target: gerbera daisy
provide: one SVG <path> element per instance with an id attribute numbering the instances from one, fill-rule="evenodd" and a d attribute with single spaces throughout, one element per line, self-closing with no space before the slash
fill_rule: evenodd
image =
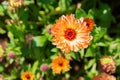
<path id="1" fill-rule="evenodd" d="M 22 80 L 34 80 L 34 76 L 31 72 L 27 71 L 23 73 L 21 77 Z"/>
<path id="2" fill-rule="evenodd" d="M 63 71 L 69 71 L 69 65 L 70 67 L 69 63 L 70 62 L 66 59 L 62 57 L 59 57 L 53 60 L 51 65 L 52 67 L 53 72 L 59 74 Z"/>
<path id="3" fill-rule="evenodd" d="M 88 31 L 92 30 L 94 26 L 94 22 L 92 18 L 84 18 L 84 22 L 86 22 L 86 24 Z"/>
<path id="4" fill-rule="evenodd" d="M 84 18 L 76 19 L 75 18 L 73 14 L 69 15 L 60 17 L 58 21 L 57 20 L 56 24 L 53 25 L 51 29 L 51 32 L 53 36 L 52 42 L 54 42 L 52 43 L 58 47 L 56 48 L 60 48 L 62 51 L 67 53 L 71 51 L 70 50 L 77 52 L 79 49 L 80 48 L 87 48 L 90 43 L 90 42 L 92 38 L 92 36 L 90 36 L 90 31 L 88 31 L 88 28 L 86 24 L 86 21 L 84 21 Z"/>

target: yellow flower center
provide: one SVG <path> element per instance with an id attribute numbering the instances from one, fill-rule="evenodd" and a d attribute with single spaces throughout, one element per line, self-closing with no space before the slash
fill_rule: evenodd
<path id="1" fill-rule="evenodd" d="M 65 32 L 65 33 L 64 37 L 68 40 L 72 41 L 73 40 L 76 38 L 76 31 L 73 29 L 68 28 Z"/>

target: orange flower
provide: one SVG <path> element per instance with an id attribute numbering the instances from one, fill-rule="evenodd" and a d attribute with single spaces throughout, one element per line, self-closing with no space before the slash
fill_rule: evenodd
<path id="1" fill-rule="evenodd" d="M 92 30 L 94 26 L 94 22 L 93 19 L 89 18 L 84 18 L 84 22 L 86 22 L 86 24 L 88 31 Z"/>
<path id="2" fill-rule="evenodd" d="M 27 71 L 23 73 L 21 77 L 22 80 L 34 80 L 34 76 L 31 72 Z"/>
<path id="3" fill-rule="evenodd" d="M 53 72 L 59 74 L 63 71 L 69 71 L 69 61 L 66 59 L 62 57 L 59 57 L 53 60 L 51 65 L 52 67 Z"/>
<path id="4" fill-rule="evenodd" d="M 23 1 L 25 0 L 8 0 L 10 5 L 11 6 L 17 8 L 22 6 L 23 5 Z"/>
<path id="5" fill-rule="evenodd" d="M 62 51 L 67 53 L 71 51 L 70 50 L 77 52 L 79 49 L 80 48 L 87 48 L 90 43 L 90 42 L 92 38 L 92 36 L 90 36 L 90 31 L 88 31 L 88 27 L 87 26 L 85 21 L 84 23 L 84 18 L 76 19 L 75 18 L 73 14 L 69 15 L 60 17 L 58 21 L 57 20 L 56 24 L 53 25 L 51 29 L 51 32 L 53 36 L 53 41 L 52 39 L 53 44 L 57 46 L 58 49 L 59 47 Z"/>

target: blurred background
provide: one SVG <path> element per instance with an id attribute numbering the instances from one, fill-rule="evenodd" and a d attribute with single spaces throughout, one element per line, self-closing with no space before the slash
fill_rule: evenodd
<path id="1" fill-rule="evenodd" d="M 117 66 L 116 72 L 112 75 L 115 76 L 117 80 L 120 80 L 120 45 L 120 1 L 118 0 L 0 0 L 0 80 L 21 80 L 20 78 L 23 72 L 28 71 L 32 72 L 34 74 L 35 78 L 34 80 L 92 80 L 94 76 L 95 76 L 101 72 L 100 66 L 99 63 L 99 59 L 103 56 L 112 56 L 116 62 L 116 68 Z M 75 14 L 76 19 L 77 18 L 84 17 L 89 17 L 94 19 L 95 23 L 95 27 L 91 34 L 93 37 L 93 39 L 90 46 L 82 52 L 70 52 L 72 53 L 66 55 L 67 59 L 73 58 L 70 62 L 71 69 L 68 72 L 57 75 L 53 74 L 53 73 L 50 67 L 51 62 L 53 58 L 57 56 L 60 51 L 60 50 L 53 45 L 52 44 L 51 40 L 52 36 L 50 31 L 52 24 L 54 24 L 62 15 L 66 15 L 68 14 Z M 44 63 L 48 65 L 50 69 L 49 68 L 47 72 L 41 71 L 40 66 Z"/>

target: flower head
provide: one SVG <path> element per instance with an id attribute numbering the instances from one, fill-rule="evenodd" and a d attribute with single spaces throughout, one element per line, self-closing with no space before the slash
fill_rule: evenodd
<path id="1" fill-rule="evenodd" d="M 90 42 L 92 38 L 92 36 L 90 36 L 90 31 L 88 31 L 88 25 L 86 25 L 87 23 L 88 22 L 84 21 L 84 18 L 76 19 L 75 18 L 73 14 L 69 15 L 60 17 L 58 21 L 57 20 L 56 24 L 53 25 L 51 29 L 51 34 L 52 32 L 53 37 L 52 41 L 54 45 L 55 45 L 62 50 L 62 51 L 67 53 L 71 51 L 71 50 L 76 52 L 80 49 L 78 48 L 87 48 L 90 43 Z"/>
<path id="2" fill-rule="evenodd" d="M 41 65 L 40 68 L 41 71 L 46 72 L 49 70 L 48 64 L 45 64 L 45 63 Z"/>
<path id="3" fill-rule="evenodd" d="M 70 62 L 66 59 L 62 57 L 59 57 L 53 60 L 51 65 L 52 67 L 53 72 L 59 74 L 63 71 L 69 71 L 69 65 L 70 67 L 69 63 Z"/>
<path id="4" fill-rule="evenodd" d="M 105 56 L 100 59 L 100 64 L 102 68 L 103 71 L 110 74 L 115 73 L 116 69 L 116 63 L 112 56 Z"/>
<path id="5" fill-rule="evenodd" d="M 15 58 L 17 57 L 15 56 L 17 56 L 15 52 L 11 51 L 7 54 L 8 57 L 12 59 Z"/>
<path id="6" fill-rule="evenodd" d="M 88 31 L 92 30 L 94 26 L 94 23 L 93 19 L 89 18 L 84 18 L 84 21 L 86 24 Z"/>
<path id="7" fill-rule="evenodd" d="M 23 1 L 25 0 L 8 0 L 10 5 L 11 6 L 17 8 L 22 6 L 23 5 Z"/>
<path id="8" fill-rule="evenodd" d="M 92 79 L 94 80 L 115 80 L 117 79 L 113 76 L 105 73 L 100 73 L 102 74 L 99 74 Z"/>
<path id="9" fill-rule="evenodd" d="M 31 72 L 27 71 L 23 73 L 21 77 L 22 80 L 34 80 L 34 76 Z"/>

